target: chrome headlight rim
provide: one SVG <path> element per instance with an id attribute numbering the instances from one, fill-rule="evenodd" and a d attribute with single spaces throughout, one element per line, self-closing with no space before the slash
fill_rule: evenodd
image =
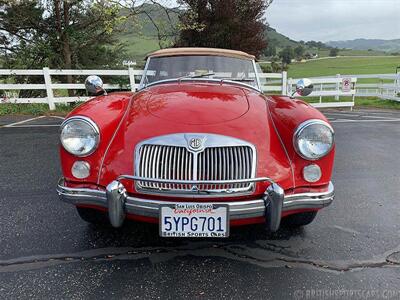
<path id="1" fill-rule="evenodd" d="M 73 116 L 63 121 L 61 125 L 60 126 L 60 140 L 61 144 L 66 151 L 71 154 L 77 157 L 86 157 L 94 153 L 97 149 L 100 142 L 100 131 L 96 123 L 88 117 L 82 116 Z M 80 121 L 90 126 L 93 130 L 95 134 L 96 138 L 94 147 L 88 152 L 83 154 L 79 154 L 73 153 L 67 149 L 67 148 L 64 144 L 62 139 L 61 134 L 65 126 L 70 123 L 75 121 Z"/>
<path id="2" fill-rule="evenodd" d="M 318 119 L 311 119 L 301 123 L 297 128 L 293 136 L 293 143 L 295 150 L 298 155 L 304 159 L 311 161 L 315 161 L 320 159 L 326 156 L 332 151 L 335 141 L 335 134 L 333 129 L 331 125 L 328 123 L 322 120 Z M 328 151 L 323 154 L 316 157 L 309 157 L 303 154 L 299 148 L 298 141 L 300 134 L 308 127 L 312 125 L 322 125 L 328 128 L 330 131 L 332 135 L 332 142 Z"/>

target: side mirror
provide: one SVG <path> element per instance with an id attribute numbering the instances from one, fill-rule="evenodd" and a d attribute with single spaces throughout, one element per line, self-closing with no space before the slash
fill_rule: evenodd
<path id="1" fill-rule="evenodd" d="M 296 85 L 296 93 L 301 96 L 307 96 L 311 94 L 313 90 L 313 84 L 311 80 L 307 78 L 302 78 L 304 79 L 299 80 Z"/>
<path id="2" fill-rule="evenodd" d="M 103 82 L 99 76 L 95 75 L 91 75 L 87 77 L 85 81 L 85 86 L 87 93 L 91 96 L 97 96 L 105 94 L 106 95 L 107 94 L 104 88 L 103 87 Z"/>

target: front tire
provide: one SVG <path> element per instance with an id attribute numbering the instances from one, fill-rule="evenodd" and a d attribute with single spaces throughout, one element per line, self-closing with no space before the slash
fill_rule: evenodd
<path id="1" fill-rule="evenodd" d="M 76 207 L 78 213 L 81 218 L 82 219 L 87 222 L 96 225 L 105 226 L 109 226 L 110 224 L 106 213 L 104 212 L 98 211 L 94 209 L 80 207 Z"/>
<path id="2" fill-rule="evenodd" d="M 311 212 L 307 212 L 290 215 L 282 219 L 282 225 L 287 227 L 294 228 L 304 226 L 310 224 L 315 218 L 317 214 L 316 210 Z"/>

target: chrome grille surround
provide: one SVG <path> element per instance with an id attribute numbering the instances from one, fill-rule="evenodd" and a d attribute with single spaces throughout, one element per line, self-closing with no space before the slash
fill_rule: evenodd
<path id="1" fill-rule="evenodd" d="M 218 197 L 238 195 L 251 194 L 254 189 L 254 183 L 218 184 L 204 184 L 204 181 L 247 179 L 255 178 L 257 157 L 256 148 L 250 143 L 236 138 L 214 134 L 190 133 L 175 134 L 160 136 L 143 141 L 136 146 L 135 153 L 135 175 L 140 177 L 165 180 L 203 181 L 201 184 L 178 184 L 136 181 L 136 188 L 139 192 L 150 194 L 171 194 L 178 197 L 184 197 L 188 195 L 196 195 L 196 197 Z M 195 139 L 196 148 L 191 147 Z M 197 147 L 200 140 L 201 146 Z"/>

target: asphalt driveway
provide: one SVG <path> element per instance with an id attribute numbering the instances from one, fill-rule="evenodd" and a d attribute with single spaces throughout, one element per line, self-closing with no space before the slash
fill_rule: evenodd
<path id="1" fill-rule="evenodd" d="M 158 226 L 131 222 L 120 230 L 94 227 L 80 220 L 74 208 L 59 201 L 55 191 L 56 182 L 61 175 L 58 158 L 58 126 L 62 120 L 56 117 L 29 118 L 25 117 L 0 117 L 0 299 L 29 298 L 78 299 L 163 298 L 296 299 L 338 299 L 343 297 L 353 299 L 400 299 L 400 112 L 386 111 L 358 110 L 353 112 L 327 111 L 336 133 L 337 152 L 333 179 L 337 196 L 332 205 L 321 212 L 311 225 L 297 230 L 282 229 L 272 236 L 268 236 L 260 225 L 231 229 L 231 238 L 222 240 L 204 239 L 165 239 L 158 237 Z"/>

